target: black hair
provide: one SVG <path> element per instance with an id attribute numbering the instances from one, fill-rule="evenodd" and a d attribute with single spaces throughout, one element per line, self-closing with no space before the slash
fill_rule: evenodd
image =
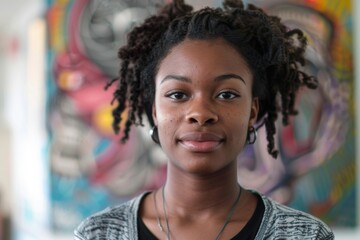
<path id="1" fill-rule="evenodd" d="M 135 28 L 129 33 L 127 44 L 119 49 L 118 55 L 121 60 L 121 66 L 118 78 L 111 81 L 107 84 L 107 88 L 114 82 L 118 82 L 118 86 L 114 93 L 114 99 L 118 104 L 113 111 L 113 129 L 117 134 L 120 130 L 120 124 L 122 120 L 121 114 L 128 107 L 129 113 L 125 123 L 122 140 L 126 142 L 132 125 L 142 125 L 143 121 L 142 117 L 145 112 L 152 127 L 154 123 L 152 117 L 152 106 L 155 94 L 155 77 L 160 62 L 168 53 L 170 49 L 186 39 L 197 39 L 201 40 L 222 38 L 240 52 L 248 63 L 254 77 L 252 93 L 254 97 L 258 97 L 260 107 L 257 120 L 260 126 L 265 124 L 268 143 L 267 147 L 269 154 L 276 158 L 278 153 L 274 146 L 275 122 L 280 111 L 282 115 L 282 121 L 284 125 L 288 124 L 289 116 L 298 113 L 294 108 L 296 92 L 302 85 L 312 89 L 317 87 L 317 80 L 313 77 L 308 75 L 300 69 L 305 63 L 304 53 L 307 43 L 306 38 L 300 29 L 289 29 L 282 23 L 279 17 L 267 15 L 263 10 L 251 4 L 245 7 L 241 0 L 225 0 L 222 8 L 205 8 L 194 12 L 192 7 L 184 3 L 184 0 L 175 0 L 170 4 L 164 6 L 158 14 L 150 17 L 141 25 Z"/>

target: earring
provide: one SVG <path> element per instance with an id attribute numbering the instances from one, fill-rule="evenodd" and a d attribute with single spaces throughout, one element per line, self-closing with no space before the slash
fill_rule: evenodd
<path id="1" fill-rule="evenodd" d="M 246 140 L 248 144 L 254 144 L 257 138 L 257 130 L 252 126 L 248 129 L 247 138 Z"/>
<path id="2" fill-rule="evenodd" d="M 158 144 L 160 143 L 159 139 L 157 126 L 153 126 L 152 129 L 150 129 L 149 133 L 153 141 Z"/>

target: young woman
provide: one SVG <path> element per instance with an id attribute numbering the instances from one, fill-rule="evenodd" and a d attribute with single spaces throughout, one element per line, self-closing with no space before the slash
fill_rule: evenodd
<path id="1" fill-rule="evenodd" d="M 75 231 L 75 239 L 187 239 L 334 239 L 333 233 L 323 222 L 305 213 L 283 206 L 252 190 L 243 189 L 237 182 L 237 157 L 246 144 L 252 144 L 256 139 L 256 126 L 266 126 L 269 154 L 276 158 L 277 152 L 274 146 L 275 121 L 280 111 L 285 125 L 290 115 L 295 115 L 294 103 L 297 90 L 301 87 L 316 88 L 316 80 L 298 69 L 304 62 L 306 39 L 299 29 L 289 30 L 281 23 L 279 18 L 267 15 L 260 9 L 252 5 L 245 8 L 241 1 L 225 1 L 222 9 L 205 8 L 195 12 L 181 0 L 164 7 L 158 15 L 151 17 L 129 34 L 128 44 L 120 49 L 119 56 L 122 62 L 118 84 L 113 98 L 119 103 L 113 113 L 115 131 L 119 133 L 122 113 L 127 106 L 130 112 L 122 134 L 125 142 L 132 125 L 142 124 L 142 117 L 145 112 L 152 127 L 151 136 L 162 148 L 169 159 L 166 184 L 160 190 L 145 193 L 119 206 L 105 210 L 86 219 Z"/>

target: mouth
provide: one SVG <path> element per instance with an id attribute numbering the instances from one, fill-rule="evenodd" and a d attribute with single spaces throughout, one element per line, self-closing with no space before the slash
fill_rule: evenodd
<path id="1" fill-rule="evenodd" d="M 183 147 L 188 150 L 192 152 L 203 153 L 212 152 L 219 148 L 223 143 L 224 142 L 224 138 L 223 137 L 213 133 L 206 132 L 191 132 L 183 135 L 179 138 L 178 143 Z"/>

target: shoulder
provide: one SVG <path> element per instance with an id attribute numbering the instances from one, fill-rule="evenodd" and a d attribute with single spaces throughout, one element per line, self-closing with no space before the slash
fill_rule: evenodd
<path id="1" fill-rule="evenodd" d="M 319 219 L 307 213 L 285 206 L 274 201 L 264 196 L 261 196 L 265 206 L 265 210 L 263 219 L 262 224 L 262 228 L 265 238 L 278 239 L 334 239 L 334 236 L 330 228 L 323 222 Z"/>
<path id="2" fill-rule="evenodd" d="M 143 194 L 131 200 L 120 205 L 114 207 L 110 207 L 91 216 L 82 221 L 78 227 L 74 231 L 74 240 L 94 240 L 107 239 L 111 240 L 120 239 L 127 239 L 119 237 L 130 236 L 132 232 L 136 231 L 136 219 L 138 207 L 141 199 L 144 194 Z"/>

